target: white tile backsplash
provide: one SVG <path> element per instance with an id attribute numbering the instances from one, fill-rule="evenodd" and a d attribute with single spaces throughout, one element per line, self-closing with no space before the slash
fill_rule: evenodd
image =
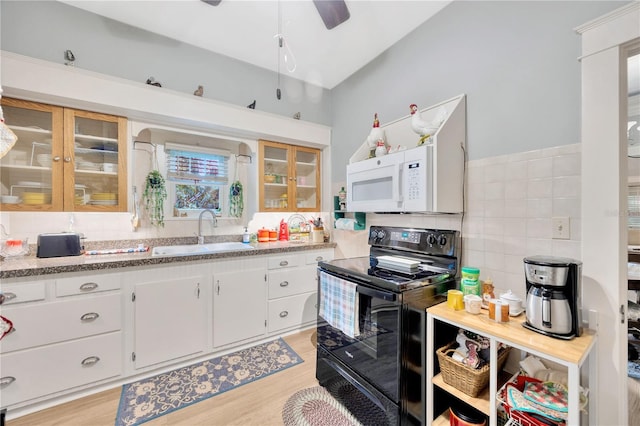
<path id="1" fill-rule="evenodd" d="M 579 198 L 581 193 L 581 180 L 579 176 L 564 176 L 553 178 L 553 197 L 572 197 Z"/>
<path id="2" fill-rule="evenodd" d="M 552 158 L 544 157 L 528 161 L 527 166 L 527 174 L 530 179 L 541 178 L 547 178 L 552 177 Z"/>
<path id="3" fill-rule="evenodd" d="M 528 180 L 527 189 L 527 198 L 539 198 L 552 197 L 553 193 L 553 182 L 551 178 L 536 178 L 534 179 Z"/>
<path id="4" fill-rule="evenodd" d="M 552 198 L 545 198 L 533 199 L 531 198 L 526 200 L 526 204 L 527 208 L 526 213 L 528 218 L 540 218 L 551 217 L 552 213 Z"/>
<path id="5" fill-rule="evenodd" d="M 514 180 L 523 180 L 528 178 L 527 161 L 525 160 L 519 160 L 515 161 L 509 161 L 506 165 L 505 178 L 507 182 Z"/>
<path id="6" fill-rule="evenodd" d="M 572 154 L 564 155 L 553 157 L 553 177 L 568 176 L 580 176 L 581 172 L 581 157 L 577 152 Z"/>
<path id="7" fill-rule="evenodd" d="M 517 200 L 519 201 L 525 199 L 527 195 L 528 181 L 523 179 L 507 179 L 505 183 L 505 200 Z"/>
<path id="8" fill-rule="evenodd" d="M 523 258 L 532 255 L 548 255 L 581 259 L 581 232 L 580 186 L 581 154 L 579 144 L 572 144 L 469 162 L 468 171 L 469 184 L 467 188 L 477 192 L 468 196 L 463 229 L 463 245 L 462 264 L 481 268 L 481 279 L 492 278 L 499 293 L 511 289 L 522 297 L 525 297 Z M 552 217 L 570 217 L 570 240 L 552 239 Z M 479 200 L 481 190 L 484 195 L 483 202 Z"/>

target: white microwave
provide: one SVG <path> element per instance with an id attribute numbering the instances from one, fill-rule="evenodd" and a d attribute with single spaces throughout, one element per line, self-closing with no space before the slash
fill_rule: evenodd
<path id="1" fill-rule="evenodd" d="M 457 213 L 462 212 L 461 188 L 454 190 L 444 183 L 437 185 L 435 181 L 437 174 L 435 170 L 434 145 L 424 145 L 418 147 L 353 163 L 347 165 L 347 210 L 355 212 L 424 212 Z M 457 187 L 461 184 L 461 180 L 451 176 Z"/>

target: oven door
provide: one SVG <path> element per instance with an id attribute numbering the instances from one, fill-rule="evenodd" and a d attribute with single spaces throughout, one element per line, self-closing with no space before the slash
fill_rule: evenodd
<path id="1" fill-rule="evenodd" d="M 359 283 L 357 289 L 359 312 L 358 321 L 361 333 L 353 339 L 344 334 L 341 330 L 333 327 L 319 316 L 318 321 L 318 345 L 358 374 L 394 402 L 399 403 L 400 397 L 399 385 L 401 354 L 400 347 L 401 329 L 401 305 L 398 294 L 384 290 L 370 287 Z M 319 287 L 319 297 L 323 296 Z"/>

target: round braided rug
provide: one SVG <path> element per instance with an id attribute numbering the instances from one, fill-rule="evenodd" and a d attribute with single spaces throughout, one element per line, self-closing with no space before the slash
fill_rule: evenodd
<path id="1" fill-rule="evenodd" d="M 285 426 L 361 426 L 360 422 L 336 400 L 331 395 L 324 387 L 319 386 L 301 390 L 295 393 L 289 398 L 285 404 L 282 412 L 283 422 Z"/>

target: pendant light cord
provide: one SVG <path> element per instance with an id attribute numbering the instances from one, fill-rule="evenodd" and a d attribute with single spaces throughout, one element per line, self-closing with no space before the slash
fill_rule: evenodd
<path id="1" fill-rule="evenodd" d="M 282 34 L 281 29 L 281 4 L 280 0 L 278 0 L 277 13 L 277 33 L 276 37 L 278 38 L 277 61 L 277 85 L 276 96 L 279 101 L 281 99 L 280 78 L 281 78 L 280 71 L 280 52 L 282 48 L 283 42 Z"/>

